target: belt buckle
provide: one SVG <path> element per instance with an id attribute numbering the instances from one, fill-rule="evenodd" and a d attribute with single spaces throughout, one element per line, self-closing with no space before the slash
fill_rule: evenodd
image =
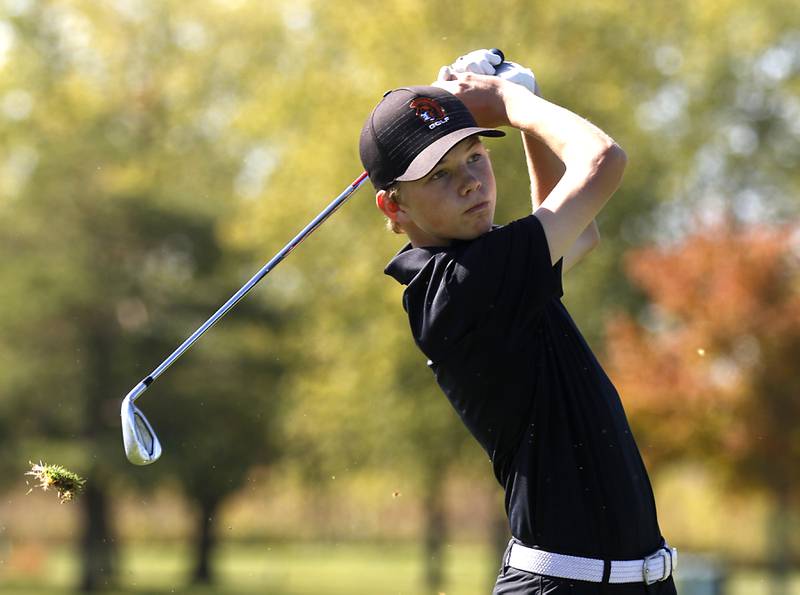
<path id="1" fill-rule="evenodd" d="M 651 555 L 644 558 L 643 563 L 643 568 L 642 572 L 643 580 L 646 585 L 651 585 L 658 582 L 667 580 L 672 573 L 674 568 L 673 562 L 672 551 L 666 547 L 662 547 Z M 650 576 L 650 570 L 647 563 L 659 557 L 663 559 L 663 575 L 659 578 Z M 669 560 L 669 565 L 667 564 Z"/>

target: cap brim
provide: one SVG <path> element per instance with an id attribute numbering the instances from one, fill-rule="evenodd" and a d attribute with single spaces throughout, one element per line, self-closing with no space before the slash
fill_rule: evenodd
<path id="1" fill-rule="evenodd" d="M 414 159 L 403 174 L 397 177 L 394 181 L 415 181 L 425 176 L 435 167 L 448 151 L 461 141 L 468 137 L 476 134 L 489 137 L 500 137 L 505 136 L 505 132 L 496 129 L 477 127 L 469 127 L 457 130 L 439 139 L 427 147 L 418 155 Z"/>

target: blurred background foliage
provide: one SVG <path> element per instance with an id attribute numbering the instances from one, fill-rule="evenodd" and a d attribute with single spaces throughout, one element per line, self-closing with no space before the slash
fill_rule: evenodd
<path id="1" fill-rule="evenodd" d="M 681 548 L 711 554 L 743 576 L 746 568 L 773 569 L 772 593 L 788 593 L 790 569 L 798 564 L 798 448 L 800 231 L 800 12 L 792 0 L 623 1 L 448 3 L 391 0 L 359 2 L 213 0 L 186 2 L 0 0 L 0 365 L 0 468 L 7 476 L 0 508 L 0 584 L 23 592 L 67 586 L 89 590 L 146 585 L 153 592 L 216 582 L 221 593 L 259 584 L 283 593 L 376 591 L 486 593 L 506 535 L 500 494 L 487 462 L 439 393 L 409 335 L 397 284 L 381 272 L 404 240 L 385 231 L 369 190 L 361 190 L 149 391 L 141 403 L 166 446 L 162 461 L 145 469 L 127 464 L 120 444 L 118 410 L 120 399 L 360 172 L 356 138 L 365 117 L 387 88 L 431 82 L 440 66 L 477 47 L 498 47 L 536 72 L 545 97 L 591 119 L 617 139 L 630 156 L 624 184 L 599 218 L 603 245 L 566 278 L 565 301 L 619 386 L 653 475 L 664 533 Z M 490 143 L 499 189 L 498 223 L 529 213 L 528 184 L 519 138 L 511 135 Z M 88 477 L 90 490 L 73 508 L 26 492 L 23 474 L 29 459 L 65 464 Z M 325 573 L 331 552 L 341 557 L 338 568 L 364 581 Z M 162 555 L 130 554 L 139 544 L 162 544 Z M 740 592 L 754 593 L 768 583 L 738 582 Z"/>

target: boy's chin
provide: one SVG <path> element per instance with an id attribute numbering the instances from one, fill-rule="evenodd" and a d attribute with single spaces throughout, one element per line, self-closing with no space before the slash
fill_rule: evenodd
<path id="1" fill-rule="evenodd" d="M 482 229 L 460 234 L 455 238 L 452 239 L 455 241 L 471 241 L 476 239 L 487 233 L 491 230 L 491 226 L 489 226 L 485 229 Z"/>
<path id="2" fill-rule="evenodd" d="M 471 240 L 475 239 L 489 232 L 492 228 L 492 221 L 489 221 L 484 224 L 479 226 L 476 226 L 474 230 L 469 233 L 469 237 L 463 239 Z"/>

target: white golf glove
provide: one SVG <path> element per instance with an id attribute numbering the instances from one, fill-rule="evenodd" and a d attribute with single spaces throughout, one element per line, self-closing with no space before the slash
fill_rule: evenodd
<path id="1" fill-rule="evenodd" d="M 537 96 L 539 95 L 539 88 L 533 72 L 529 69 L 517 63 L 508 61 L 505 61 L 496 68 L 495 75 L 520 85 L 526 88 Z"/>
<path id="2" fill-rule="evenodd" d="M 458 58 L 450 67 L 453 72 L 460 73 L 469 72 L 477 74 L 490 75 L 494 75 L 496 66 L 500 65 L 503 58 L 487 49 L 478 49 L 470 52 Z"/>
<path id="3" fill-rule="evenodd" d="M 530 69 L 512 61 L 502 61 L 499 55 L 487 49 L 478 49 L 470 52 L 458 58 L 452 65 L 441 67 L 439 79 L 446 79 L 448 72 L 461 73 L 468 72 L 487 75 L 495 75 L 525 87 L 538 96 L 539 90 L 534 74 Z"/>

